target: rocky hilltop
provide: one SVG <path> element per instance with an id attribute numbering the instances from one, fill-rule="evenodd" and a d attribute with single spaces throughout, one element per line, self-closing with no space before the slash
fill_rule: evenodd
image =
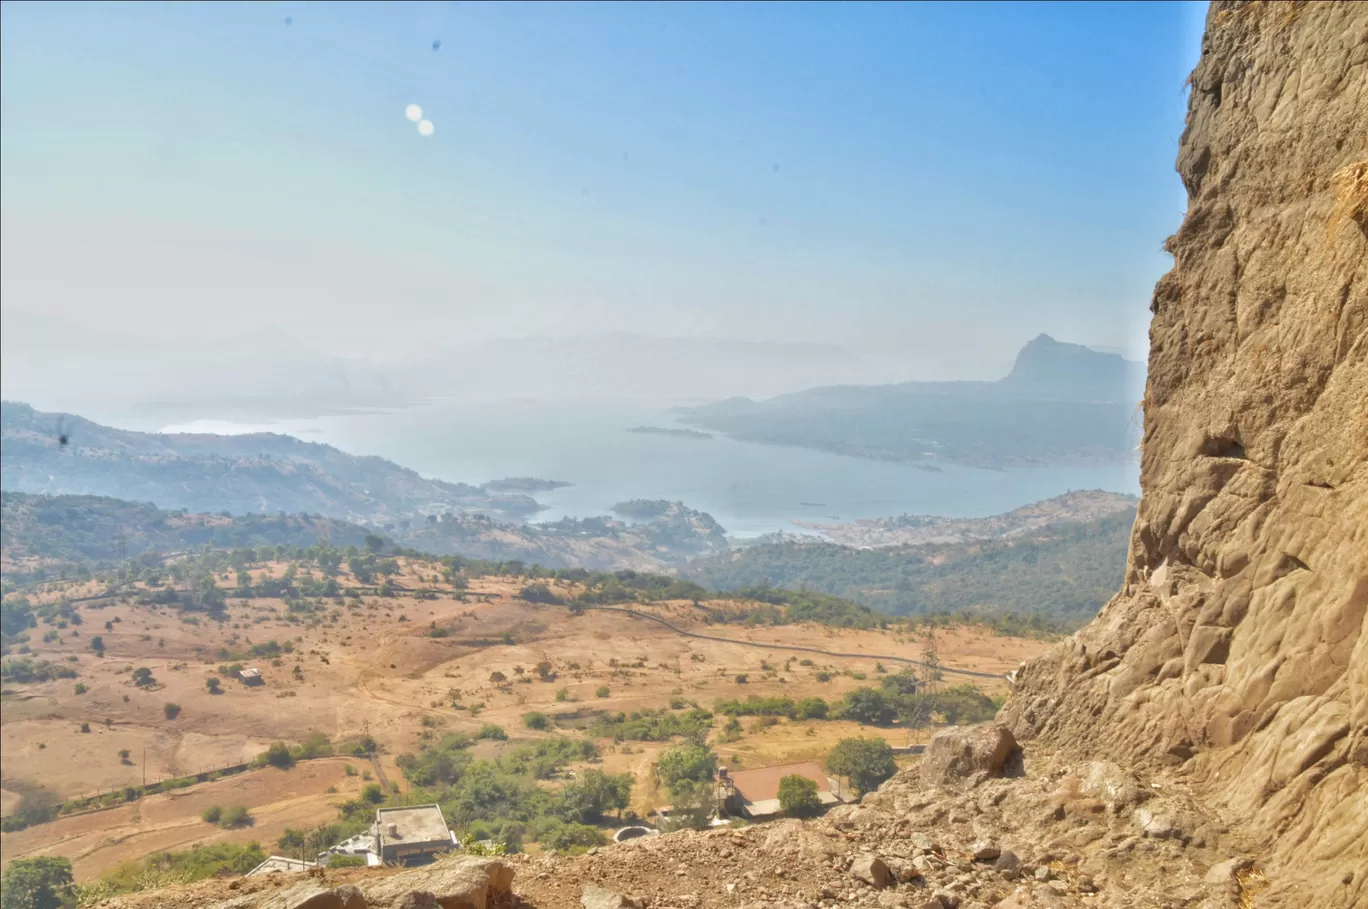
<path id="1" fill-rule="evenodd" d="M 1368 5 L 1353 3 L 1217 3 L 1212 3 L 1177 165 L 1189 195 L 1188 215 L 1167 245 L 1176 262 L 1154 291 L 1142 461 L 1142 495 L 1123 589 L 1087 628 L 1025 668 L 1004 716 L 1022 738 L 1077 745 L 1133 765 L 1172 764 L 1225 816 L 1240 823 L 1269 854 L 1271 886 L 1260 905 L 1335 906 L 1368 905 L 1368 467 Z"/>

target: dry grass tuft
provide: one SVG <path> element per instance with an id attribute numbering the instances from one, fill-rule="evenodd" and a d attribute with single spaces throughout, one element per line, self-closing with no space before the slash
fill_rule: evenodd
<path id="1" fill-rule="evenodd" d="M 1335 197 L 1335 203 L 1328 222 L 1328 230 L 1332 237 L 1346 220 L 1354 222 L 1362 230 L 1368 231 L 1368 159 L 1347 166 L 1336 173 L 1332 178 L 1331 183 Z"/>
<path id="2" fill-rule="evenodd" d="M 1256 869 L 1247 869 L 1236 874 L 1236 880 L 1240 890 L 1239 903 L 1240 909 L 1253 909 L 1256 896 L 1268 887 L 1268 883 L 1263 871 Z"/>

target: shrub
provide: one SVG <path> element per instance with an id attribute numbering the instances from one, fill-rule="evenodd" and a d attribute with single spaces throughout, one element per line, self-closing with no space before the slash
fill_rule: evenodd
<path id="1" fill-rule="evenodd" d="M 538 730 L 545 730 L 549 727 L 550 723 L 548 716 L 544 712 L 533 711 L 524 715 L 523 719 L 525 726 L 531 729 Z"/>
<path id="2" fill-rule="evenodd" d="M 503 728 L 495 724 L 484 724 L 477 732 L 475 737 L 478 739 L 497 740 L 502 741 L 507 740 L 508 736 Z"/>
<path id="3" fill-rule="evenodd" d="M 83 722 L 80 727 L 80 732 L 84 734 L 89 734 L 91 730 L 88 722 Z"/>
<path id="4" fill-rule="evenodd" d="M 218 824 L 222 818 L 223 810 L 221 806 L 213 805 L 206 808 L 201 814 L 201 818 L 204 822 L 212 824 Z"/>
<path id="5" fill-rule="evenodd" d="M 252 825 L 255 821 L 248 809 L 240 805 L 235 805 L 224 809 L 219 822 L 220 826 L 226 829 L 235 829 Z"/>
<path id="6" fill-rule="evenodd" d="M 208 677 L 205 682 L 208 693 L 212 695 L 217 695 L 222 693 L 222 688 L 219 679 L 215 677 Z"/>
<path id="7" fill-rule="evenodd" d="M 265 753 L 259 757 L 259 761 L 281 769 L 288 769 L 294 766 L 295 759 L 288 746 L 282 742 L 276 742 L 271 745 Z"/>
<path id="8" fill-rule="evenodd" d="M 806 777 L 794 774 L 781 778 L 778 791 L 778 796 L 782 810 L 788 817 L 809 817 L 819 813 L 821 805 L 816 782 Z"/>
<path id="9" fill-rule="evenodd" d="M 568 700 L 569 696 L 568 688 L 562 687 L 555 692 L 555 700 L 558 702 L 563 702 Z"/>
<path id="10" fill-rule="evenodd" d="M 163 711 L 167 720 L 175 720 L 183 708 L 178 704 L 169 702 L 164 705 Z"/>
<path id="11" fill-rule="evenodd" d="M 379 783 L 373 782 L 363 787 L 360 794 L 361 799 L 372 804 L 379 804 L 385 800 L 384 791 Z"/>
<path id="12" fill-rule="evenodd" d="M 610 695 L 610 691 L 609 687 L 605 685 L 597 688 L 595 693 L 597 698 L 608 698 Z"/>

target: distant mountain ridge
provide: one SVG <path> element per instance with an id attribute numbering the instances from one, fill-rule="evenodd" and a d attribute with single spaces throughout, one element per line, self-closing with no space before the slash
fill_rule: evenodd
<path id="1" fill-rule="evenodd" d="M 890 385 L 821 387 L 767 399 L 731 398 L 709 405 L 678 409 L 683 422 L 726 433 L 739 440 L 799 446 L 882 460 L 925 463 L 941 461 L 993 468 L 1123 460 L 1130 458 L 1140 435 L 1139 405 L 1143 391 L 1144 367 L 1121 357 L 1040 335 L 1022 348 L 1010 373 L 998 381 L 912 382 Z"/>
<path id="2" fill-rule="evenodd" d="M 377 527 L 420 518 L 435 512 L 482 512 L 505 519 L 517 519 L 539 511 L 540 505 L 528 495 L 499 493 L 469 485 L 431 479 L 379 457 L 350 455 L 330 446 L 272 433 L 233 435 L 141 433 L 108 427 L 74 415 L 39 412 L 27 404 L 0 401 L 0 438 L 4 441 L 0 464 L 0 488 L 15 492 L 104 496 L 199 512 L 315 514 Z M 59 429 L 69 435 L 69 445 L 59 445 Z"/>

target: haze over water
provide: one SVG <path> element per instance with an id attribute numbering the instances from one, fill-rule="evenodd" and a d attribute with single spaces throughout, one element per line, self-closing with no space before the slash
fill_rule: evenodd
<path id="1" fill-rule="evenodd" d="M 346 414 L 250 425 L 203 421 L 164 427 L 172 431 L 275 431 L 330 444 L 354 454 L 378 455 L 442 480 L 475 484 L 512 475 L 568 481 L 574 486 L 534 495 L 548 509 L 535 515 L 537 521 L 608 514 L 613 503 L 634 498 L 678 500 L 714 516 L 732 535 L 747 537 L 781 530 L 799 531 L 792 520 L 844 521 L 909 513 L 962 517 L 989 516 L 1072 490 L 1095 489 L 1138 495 L 1138 462 L 997 471 L 943 464 L 940 471 L 791 447 L 740 442 L 716 434 L 705 440 L 626 432 L 630 426 L 674 425 L 667 409 L 634 402 L 551 403 L 526 401 L 474 402 L 446 400 L 412 408 Z"/>

